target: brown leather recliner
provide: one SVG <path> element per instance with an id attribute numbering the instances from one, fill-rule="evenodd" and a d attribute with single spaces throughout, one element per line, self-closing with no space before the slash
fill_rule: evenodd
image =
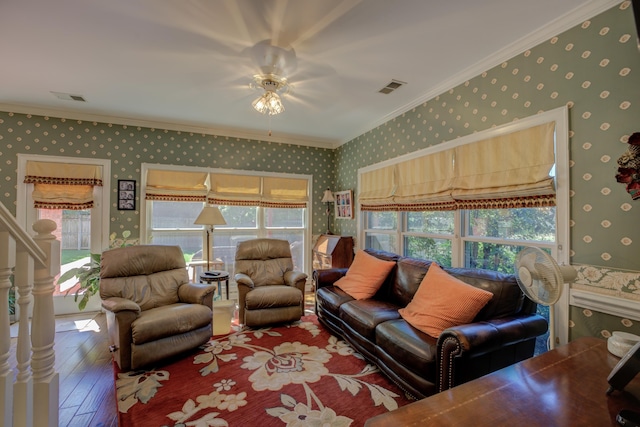
<path id="1" fill-rule="evenodd" d="M 125 371 L 137 369 L 204 344 L 212 335 L 212 299 L 216 286 L 190 283 L 182 250 L 177 246 L 141 245 L 113 249 L 103 252 L 101 260 L 100 283 L 100 295 L 102 299 L 102 306 L 106 311 L 110 345 L 116 361 L 121 370 Z"/>
<path id="2" fill-rule="evenodd" d="M 293 271 L 293 261 L 288 241 L 276 239 L 255 239 L 238 243 L 235 258 L 235 279 L 238 285 L 239 301 L 239 321 L 246 326 L 252 327 L 298 320 L 302 317 L 304 310 L 304 292 L 307 275 L 301 272 Z"/>

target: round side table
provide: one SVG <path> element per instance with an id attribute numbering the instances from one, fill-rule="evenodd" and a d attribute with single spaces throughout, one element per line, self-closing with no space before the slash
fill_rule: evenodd
<path id="1" fill-rule="evenodd" d="M 220 285 L 225 281 L 226 298 L 228 301 L 229 297 L 229 273 L 225 271 L 219 270 L 210 270 L 212 271 L 207 271 L 199 275 L 200 282 L 210 284 L 217 283 L 218 287 L 218 293 L 221 297 L 221 290 Z"/>

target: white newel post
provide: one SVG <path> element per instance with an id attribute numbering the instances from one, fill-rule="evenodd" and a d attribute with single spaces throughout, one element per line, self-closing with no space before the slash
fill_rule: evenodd
<path id="1" fill-rule="evenodd" d="M 60 242 L 51 234 L 56 228 L 55 222 L 51 220 L 37 220 L 32 227 L 37 234 L 34 239 L 37 244 L 46 254 L 47 265 L 35 265 L 33 297 L 34 295 L 34 303 L 31 336 L 33 354 L 32 361 L 34 400 L 34 407 L 38 409 L 34 413 L 34 425 L 40 427 L 58 427 L 59 409 L 59 374 L 54 370 L 55 358 L 54 346 L 55 332 L 55 321 L 53 304 L 54 278 L 60 271 Z"/>
<path id="2" fill-rule="evenodd" d="M 10 278 L 15 263 L 16 243 L 13 237 L 7 232 L 0 232 L 0 300 L 2 303 L 0 305 L 0 424 L 4 426 L 12 426 L 13 398 L 12 394 L 14 373 L 9 364 L 10 340 L 9 313 L 8 302 L 9 289 L 11 285 Z"/>
<path id="3" fill-rule="evenodd" d="M 16 359 L 18 372 L 14 388 L 14 426 L 33 426 L 33 381 L 31 373 L 31 344 L 29 332 L 29 321 L 30 305 L 33 299 L 32 294 L 34 279 L 34 259 L 27 251 L 19 251 L 17 255 L 14 282 L 18 293 L 16 302 L 19 306 L 20 317 L 18 323 L 19 330 L 16 348 Z"/>

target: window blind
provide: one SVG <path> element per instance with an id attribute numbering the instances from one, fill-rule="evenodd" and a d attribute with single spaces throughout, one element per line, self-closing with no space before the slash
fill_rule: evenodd
<path id="1" fill-rule="evenodd" d="M 29 183 L 34 185 L 32 196 L 35 208 L 48 209 L 61 209 L 78 210 L 89 209 L 94 207 L 93 186 L 103 186 L 102 175 L 102 168 L 96 165 L 72 164 L 32 161 L 27 161 L 26 168 L 25 183 Z"/>
<path id="2" fill-rule="evenodd" d="M 255 206 L 275 208 L 305 208 L 309 199 L 308 188 L 308 183 L 306 179 L 266 176 L 233 174 L 211 173 L 210 178 L 211 188 L 206 200 L 211 204 L 238 206 Z"/>
<path id="3" fill-rule="evenodd" d="M 550 174 L 555 163 L 554 141 L 555 123 L 551 122 L 503 135 L 460 146 L 455 148 L 455 177 L 453 195 L 459 209 L 486 209 L 500 207 L 514 208 L 519 207 L 547 206 L 555 204 L 555 195 L 554 178 Z"/>
<path id="4" fill-rule="evenodd" d="M 152 169 L 147 171 L 146 192 L 146 200 L 204 202 L 206 198 L 207 192 L 206 182 L 207 176 L 207 172 L 189 172 Z"/>
<path id="5" fill-rule="evenodd" d="M 555 121 L 544 124 L 417 157 L 392 165 L 365 172 L 360 175 L 360 194 L 358 198 L 362 210 L 373 211 L 406 211 L 538 207 L 555 205 L 555 181 L 552 173 L 555 162 Z"/>

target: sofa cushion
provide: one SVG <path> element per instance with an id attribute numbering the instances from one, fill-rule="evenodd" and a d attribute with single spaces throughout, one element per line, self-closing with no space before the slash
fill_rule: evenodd
<path id="1" fill-rule="evenodd" d="M 525 297 L 516 281 L 515 276 L 508 274 L 498 272 L 479 269 L 457 268 L 442 268 L 450 275 L 478 288 L 491 292 L 494 296 L 482 309 L 478 314 L 475 319 L 480 320 L 500 318 L 518 313 L 521 311 L 525 302 Z"/>
<path id="2" fill-rule="evenodd" d="M 399 310 L 400 315 L 409 323 L 416 328 L 436 338 L 448 327 L 464 324 L 471 322 L 479 312 L 493 297 L 492 293 L 467 284 L 443 271 L 437 264 L 432 263 L 412 300 L 407 307 Z"/>
<path id="3" fill-rule="evenodd" d="M 317 304 L 321 306 L 323 310 L 332 314 L 339 318 L 340 312 L 340 306 L 346 302 L 355 300 L 341 289 L 334 286 L 327 286 L 317 290 L 316 299 Z"/>
<path id="4" fill-rule="evenodd" d="M 402 319 L 396 319 L 379 324 L 376 329 L 376 345 L 380 350 L 385 352 L 388 357 L 398 364 L 403 366 L 408 370 L 415 373 L 429 381 L 436 383 L 436 358 L 437 350 L 436 348 L 437 340 L 413 327 Z"/>
<path id="5" fill-rule="evenodd" d="M 390 303 L 369 299 L 363 300 L 355 300 L 342 304 L 340 311 L 340 316 L 341 320 L 352 328 L 355 332 L 373 342 L 375 342 L 375 330 L 377 325 L 386 321 L 400 318 L 398 311 L 398 307 Z"/>
<path id="6" fill-rule="evenodd" d="M 425 276 L 432 262 L 428 260 L 421 260 L 407 257 L 403 257 L 397 260 L 397 266 L 394 283 L 390 288 L 390 292 L 389 299 L 401 307 L 405 307 L 410 303 L 418 288 Z"/>
<path id="7" fill-rule="evenodd" d="M 356 253 L 353 263 L 352 263 L 345 276 L 336 281 L 334 285 L 340 288 L 355 299 L 365 299 L 374 296 L 396 263 L 393 261 L 382 260 L 361 250 Z"/>

